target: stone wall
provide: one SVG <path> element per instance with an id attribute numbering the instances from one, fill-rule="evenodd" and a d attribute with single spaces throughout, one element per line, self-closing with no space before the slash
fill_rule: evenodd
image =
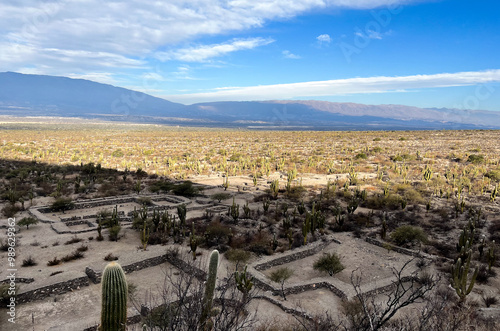
<path id="1" fill-rule="evenodd" d="M 301 250 L 297 252 L 285 255 L 271 260 L 266 262 L 255 265 L 254 268 L 259 271 L 262 271 L 270 268 L 276 266 L 292 262 L 316 254 L 330 244 L 332 241 L 340 244 L 340 242 L 334 238 L 330 237 L 325 239 L 324 241 L 319 241 L 312 243 L 310 248 Z"/>
<path id="2" fill-rule="evenodd" d="M 49 296 L 62 294 L 71 291 L 79 289 L 81 287 L 90 285 L 88 277 L 82 277 L 73 279 L 66 281 L 35 289 L 35 290 L 25 292 L 17 294 L 17 303 L 25 303 L 43 299 Z"/>
<path id="3" fill-rule="evenodd" d="M 435 257 L 431 255 L 422 252 L 409 249 L 408 249 L 394 245 L 390 243 L 379 240 L 375 238 L 366 237 L 365 239 L 368 243 L 381 247 L 385 248 L 389 247 L 392 251 L 395 251 L 399 253 L 415 257 L 423 257 L 431 259 L 434 259 Z"/>
<path id="4" fill-rule="evenodd" d="M 167 255 L 162 255 L 146 259 L 127 265 L 122 266 L 122 268 L 126 274 L 130 273 L 144 269 L 156 266 L 165 262 L 168 260 Z M 96 284 L 101 283 L 102 271 L 97 271 L 87 266 L 85 272 L 91 281 Z"/>
<path id="5" fill-rule="evenodd" d="M 15 282 L 18 283 L 23 283 L 28 284 L 34 282 L 34 279 L 32 278 L 15 278 Z M 5 279 L 1 281 L 0 280 L 0 284 L 10 283 L 12 281 L 9 279 Z"/>

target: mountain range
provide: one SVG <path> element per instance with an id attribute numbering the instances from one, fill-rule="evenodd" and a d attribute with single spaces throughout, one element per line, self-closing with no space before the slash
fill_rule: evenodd
<path id="1" fill-rule="evenodd" d="M 233 127 L 256 129 L 370 130 L 415 129 L 500 129 L 500 112 L 439 108 L 422 108 L 400 105 L 368 105 L 352 103 L 339 103 L 323 101 L 305 100 L 230 102 L 214 102 L 186 105 L 172 102 L 140 92 L 82 79 L 40 75 L 30 75 L 11 72 L 0 73 L 0 115 L 23 116 L 55 116 L 87 118 L 104 120 L 196 126 Z"/>

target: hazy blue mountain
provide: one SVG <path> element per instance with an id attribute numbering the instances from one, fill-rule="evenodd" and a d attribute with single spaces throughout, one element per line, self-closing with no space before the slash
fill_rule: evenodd
<path id="1" fill-rule="evenodd" d="M 111 115 L 134 115 L 167 116 L 171 112 L 176 112 L 185 105 L 171 102 L 139 92 L 81 79 L 39 75 L 28 75 L 10 72 L 0 73 L 0 109 L 16 107 L 19 111 L 19 115 L 23 115 L 22 110 L 34 114 L 65 116 L 90 116 L 90 114 Z"/>
<path id="2" fill-rule="evenodd" d="M 23 116 L 58 116 L 92 118 L 120 121 L 128 121 L 200 126 L 213 126 L 290 129 L 343 129 L 347 130 L 388 129 L 500 129 L 500 112 L 484 111 L 468 111 L 456 109 L 427 109 L 398 105 L 369 105 L 308 100 L 304 101 L 221 102 L 201 103 L 187 106 L 131 90 L 81 79 L 73 79 L 62 77 L 23 74 L 7 72 L 0 74 L 0 114 Z"/>

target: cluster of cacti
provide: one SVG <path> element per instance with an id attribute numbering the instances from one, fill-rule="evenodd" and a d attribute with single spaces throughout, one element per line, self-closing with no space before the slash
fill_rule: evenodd
<path id="1" fill-rule="evenodd" d="M 139 180 L 135 182 L 134 186 L 134 190 L 138 195 L 142 189 L 141 185 L 141 181 Z"/>
<path id="2" fill-rule="evenodd" d="M 315 231 L 318 229 L 323 230 L 325 225 L 326 219 L 322 212 L 317 208 L 315 202 L 313 202 L 312 209 L 310 213 L 306 211 L 306 222 L 304 223 L 308 224 L 308 228 L 310 233 L 314 235 Z"/>
<path id="3" fill-rule="evenodd" d="M 470 267 L 472 256 L 472 249 L 475 232 L 475 226 L 473 221 L 469 220 L 468 224 L 464 228 L 459 238 L 459 241 L 457 245 L 457 251 L 459 252 L 459 256 L 456 261 L 452 266 L 451 275 L 452 273 L 451 284 L 455 290 L 461 301 L 465 301 L 466 297 L 472 290 L 475 284 L 475 281 L 479 271 L 477 267 L 470 278 L 469 276 L 471 265 Z"/>
<path id="4" fill-rule="evenodd" d="M 270 185 L 270 192 L 273 198 L 277 198 L 279 190 L 279 180 L 277 179 L 275 180 L 273 180 Z"/>
<path id="5" fill-rule="evenodd" d="M 358 184 L 357 183 L 357 179 L 358 175 L 355 171 L 354 167 L 351 167 L 348 174 L 349 178 L 349 184 L 350 186 Z"/>
<path id="6" fill-rule="evenodd" d="M 213 250 L 210 256 L 209 265 L 208 275 L 205 287 L 204 295 L 202 301 L 202 311 L 200 319 L 200 326 L 202 330 L 207 330 L 208 321 L 210 317 L 212 312 L 213 300 L 215 291 L 217 276 L 217 270 L 219 262 L 219 253 L 217 250 Z"/>
<path id="7" fill-rule="evenodd" d="M 233 201 L 232 205 L 228 208 L 228 216 L 231 216 L 235 222 L 239 217 L 239 213 L 240 205 L 235 203 L 235 199 L 233 196 Z"/>
<path id="8" fill-rule="evenodd" d="M 100 331 L 123 331 L 126 329 L 127 315 L 127 299 L 128 291 L 127 284 L 124 272 L 120 265 L 115 262 L 110 262 L 103 271 L 102 280 L 102 302 Z"/>
<path id="9" fill-rule="evenodd" d="M 247 274 L 247 266 L 245 266 L 244 270 L 241 272 L 236 271 L 234 274 L 236 283 L 236 286 L 239 291 L 243 293 L 243 302 L 245 302 L 247 298 L 249 293 L 253 287 L 253 277 Z"/>
<path id="10" fill-rule="evenodd" d="M 243 210 L 245 218 L 250 218 L 251 210 L 249 206 L 248 201 L 245 202 L 247 203 L 243 206 Z"/>
<path id="11" fill-rule="evenodd" d="M 495 201 L 498 195 L 498 185 L 496 185 L 492 190 L 490 196 L 490 201 L 493 202 Z"/>
<path id="12" fill-rule="evenodd" d="M 433 173 L 432 168 L 428 166 L 426 166 L 423 173 L 423 177 L 425 181 L 430 181 L 432 179 Z"/>
<path id="13" fill-rule="evenodd" d="M 347 208 L 347 213 L 349 214 L 353 214 L 358 207 L 360 202 L 358 197 L 354 196 L 353 195 L 349 202 L 346 208 Z"/>
<path id="14" fill-rule="evenodd" d="M 115 206 L 113 209 L 112 215 L 111 216 L 110 227 L 117 226 L 119 225 L 119 221 L 118 210 L 118 206 Z"/>

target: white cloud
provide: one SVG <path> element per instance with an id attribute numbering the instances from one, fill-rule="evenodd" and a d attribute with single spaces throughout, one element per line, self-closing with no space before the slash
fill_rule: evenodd
<path id="1" fill-rule="evenodd" d="M 189 62 L 204 62 L 213 58 L 222 56 L 232 52 L 251 49 L 272 43 L 274 40 L 267 38 L 250 38 L 246 39 L 235 39 L 229 42 L 225 43 L 209 45 L 203 45 L 189 48 L 179 49 L 174 51 L 162 52 L 157 52 L 154 56 L 162 61 L 175 60 Z"/>
<path id="2" fill-rule="evenodd" d="M 245 31 L 262 25 L 273 20 L 293 17 L 315 9 L 323 9 L 329 7 L 362 8 L 373 8 L 396 3 L 405 3 L 410 0 L 272 0 L 186 0 L 152 1 L 132 0 L 125 1 L 73 0 L 9 0 L 0 2 L 0 46 L 2 50 L 0 57 L 0 70 L 15 70 L 22 67 L 34 66 L 48 74 L 72 72 L 76 69 L 98 72 L 109 67 L 128 67 L 141 65 L 140 59 L 148 57 L 157 50 L 171 47 L 203 37 Z M 231 45 L 219 45 L 219 49 L 206 48 L 197 50 L 197 54 L 191 57 L 192 62 L 232 51 L 223 49 Z M 189 54 L 178 54 L 178 56 L 190 60 Z M 8 50 L 17 47 L 21 48 L 8 53 Z"/>
<path id="3" fill-rule="evenodd" d="M 184 103 L 190 103 L 214 101 L 240 101 L 286 99 L 325 96 L 392 92 L 402 92 L 407 90 L 418 89 L 474 85 L 500 81 L 500 69 L 483 71 L 450 73 L 445 73 L 429 75 L 395 76 L 397 77 L 382 76 L 321 81 L 304 82 L 298 83 L 242 87 L 229 89 L 225 88 L 216 90 L 211 92 L 179 95 L 169 95 L 164 97 L 169 100 Z"/>
<path id="4" fill-rule="evenodd" d="M 301 59 L 301 56 L 294 54 L 287 50 L 283 50 L 285 51 L 282 51 L 282 56 L 283 54 L 284 58 L 291 59 Z"/>
<path id="5" fill-rule="evenodd" d="M 316 36 L 317 41 L 321 44 L 329 44 L 331 41 L 331 37 L 327 34 L 322 34 L 317 37 Z"/>

